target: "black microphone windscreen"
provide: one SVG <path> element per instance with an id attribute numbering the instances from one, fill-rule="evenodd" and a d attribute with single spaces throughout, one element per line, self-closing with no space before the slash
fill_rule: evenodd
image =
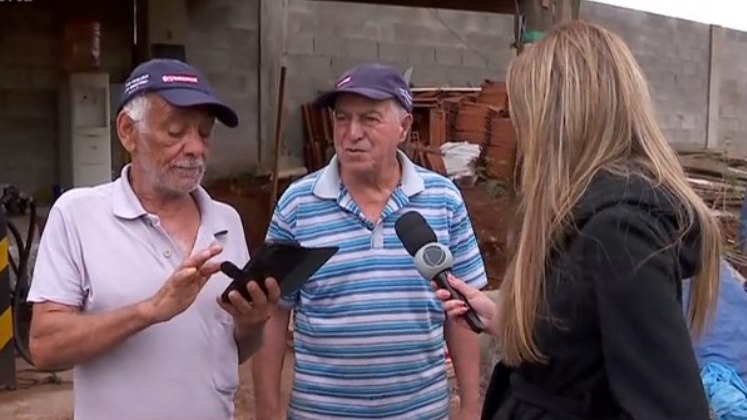
<path id="1" fill-rule="evenodd" d="M 411 211 L 402 215 L 395 224 L 395 230 L 398 237 L 410 255 L 413 257 L 418 250 L 428 243 L 437 242 L 437 237 L 432 229 L 421 214 L 415 211 Z"/>

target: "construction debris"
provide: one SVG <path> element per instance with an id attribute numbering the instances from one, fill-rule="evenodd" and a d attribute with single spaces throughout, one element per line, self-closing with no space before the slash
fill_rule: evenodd
<path id="1" fill-rule="evenodd" d="M 486 80 L 479 88 L 421 88 L 413 90 L 414 104 L 414 120 L 412 134 L 405 148 L 417 163 L 440 173 L 446 174 L 441 147 L 445 143 L 467 142 L 481 146 L 481 166 L 484 170 L 483 176 L 504 181 L 510 181 L 512 177 L 515 157 L 515 140 L 508 115 L 508 101 L 505 83 Z"/>
<path id="2" fill-rule="evenodd" d="M 744 199 L 747 182 L 747 172 L 742 168 L 747 168 L 747 160 L 730 158 L 720 153 L 700 150 L 701 151 L 679 151 L 680 162 L 687 173 L 690 184 L 699 195 L 715 210 L 727 211 L 741 209 Z"/>
<path id="3" fill-rule="evenodd" d="M 725 209 L 741 207 L 744 199 L 745 189 L 744 185 L 736 185 L 718 180 L 689 176 L 688 179 L 692 188 L 701 196 L 705 202 L 715 209 Z"/>
<path id="4" fill-rule="evenodd" d="M 747 159 L 731 157 L 727 154 L 714 151 L 702 150 L 678 150 L 680 161 L 688 176 L 690 184 L 695 190 L 713 210 L 714 215 L 718 218 L 725 249 L 724 258 L 744 276 L 747 276 L 747 259 L 739 242 L 740 218 L 747 185 Z"/>

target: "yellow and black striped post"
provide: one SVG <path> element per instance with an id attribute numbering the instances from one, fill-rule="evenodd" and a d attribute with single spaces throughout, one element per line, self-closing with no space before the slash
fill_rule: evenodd
<path id="1" fill-rule="evenodd" d="M 3 209 L 0 209 L 0 389 L 7 388 L 15 389 L 16 383 L 15 360 L 15 354 L 13 338 L 13 333 L 12 312 L 10 298 L 10 280 L 8 262 L 8 241 L 6 219 Z"/>

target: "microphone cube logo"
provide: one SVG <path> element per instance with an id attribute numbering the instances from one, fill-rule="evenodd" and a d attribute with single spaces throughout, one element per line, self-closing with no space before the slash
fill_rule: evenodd
<path id="1" fill-rule="evenodd" d="M 424 262 L 430 266 L 439 266 L 445 262 L 446 256 L 443 250 L 437 245 L 428 245 L 423 253 L 423 258 Z"/>

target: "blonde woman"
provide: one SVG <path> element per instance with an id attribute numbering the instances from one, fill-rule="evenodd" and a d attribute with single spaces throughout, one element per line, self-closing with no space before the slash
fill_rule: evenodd
<path id="1" fill-rule="evenodd" d="M 501 361 L 494 371 L 485 400 L 483 419 L 709 419 L 709 412 L 691 340 L 704 330 L 717 298 L 720 246 L 718 226 L 704 202 L 691 190 L 675 153 L 657 125 L 647 83 L 631 52 L 619 37 L 596 25 L 577 21 L 557 28 L 517 57 L 509 68 L 507 80 L 511 113 L 517 136 L 521 171 L 518 175 L 518 206 L 514 250 L 497 306 L 478 291 L 452 279 L 487 324 L 487 331 L 501 339 Z M 466 309 L 443 290 L 436 291 L 449 316 L 459 319 Z M 693 286 L 689 307 L 682 310 L 681 281 L 693 277 Z"/>

